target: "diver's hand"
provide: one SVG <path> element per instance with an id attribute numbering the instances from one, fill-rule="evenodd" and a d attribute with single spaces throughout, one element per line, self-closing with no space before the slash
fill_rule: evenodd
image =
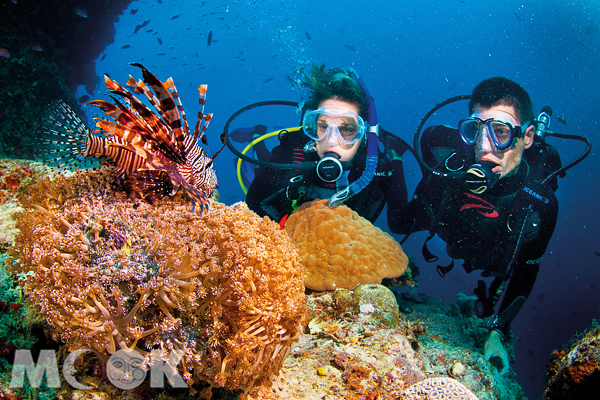
<path id="1" fill-rule="evenodd" d="M 486 340 L 484 347 L 484 358 L 490 362 L 494 366 L 498 369 L 500 375 L 504 375 L 509 369 L 509 363 L 508 354 L 504 348 L 501 342 L 501 334 L 493 329 L 489 334 Z"/>

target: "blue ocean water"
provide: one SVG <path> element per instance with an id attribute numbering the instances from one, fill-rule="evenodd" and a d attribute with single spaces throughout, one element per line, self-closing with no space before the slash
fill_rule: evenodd
<path id="1" fill-rule="evenodd" d="M 300 100 L 300 93 L 290 81 L 298 77 L 297 70 L 313 61 L 331 67 L 354 67 L 361 76 L 374 96 L 381 125 L 411 143 L 420 118 L 435 104 L 451 96 L 468 94 L 479 81 L 494 76 L 504 76 L 520 83 L 531 95 L 537 112 L 547 104 L 566 121 L 566 125 L 553 118 L 551 128 L 557 132 L 585 135 L 598 146 L 600 101 L 600 6 L 596 0 L 567 1 L 549 0 L 496 1 L 450 0 L 427 2 L 376 0 L 345 1 L 257 0 L 217 2 L 141 0 L 132 2 L 117 24 L 115 42 L 108 46 L 95 65 L 99 77 L 106 73 L 123 85 L 129 74 L 140 79 L 139 70 L 127 63 L 140 62 L 162 80 L 173 76 L 191 125 L 195 123 L 198 102 L 198 85 L 209 84 L 205 112 L 215 113 L 207 132 L 210 155 L 220 148 L 219 136 L 230 114 L 247 104 L 267 100 Z M 595 148 L 587 159 L 566 174 L 557 193 L 560 209 L 556 230 L 543 260 L 534 290 L 513 325 L 516 353 L 515 372 L 529 399 L 539 398 L 545 386 L 541 378 L 552 350 L 568 341 L 574 333 L 583 331 L 599 313 L 600 257 L 598 160 Z M 420 253 L 425 235 L 416 233 L 403 245 L 406 252 L 421 268 L 419 291 L 451 303 L 459 291 L 470 294 L 479 276 L 475 273 L 467 275 L 459 266 L 443 279 L 437 276 L 434 264 L 426 264 Z M 215 160 L 221 200 L 228 204 L 245 199 L 234 173 L 233 156 L 226 148 Z M 273 129 L 295 123 L 292 109 L 279 111 L 256 111 L 255 120 Z M 549 142 L 558 148 L 565 163 L 583 151 L 581 143 L 550 138 Z M 431 122 L 453 125 L 466 115 L 466 104 L 460 103 Z M 416 162 L 407 160 L 407 180 L 413 189 L 421 175 Z M 449 263 L 440 240 L 430 247 L 444 265 Z M 92 98 L 105 98 L 106 90 L 100 80 Z M 384 216 L 376 224 L 387 230 Z"/>

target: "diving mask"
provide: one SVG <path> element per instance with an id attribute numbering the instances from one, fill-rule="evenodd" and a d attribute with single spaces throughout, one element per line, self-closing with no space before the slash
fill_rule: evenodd
<path id="1" fill-rule="evenodd" d="M 458 129 L 462 139 L 467 145 L 475 145 L 478 140 L 483 140 L 483 135 L 487 134 L 491 140 L 496 149 L 500 151 L 508 149 L 513 145 L 516 138 L 521 138 L 529 125 L 529 120 L 520 126 L 514 126 L 509 122 L 494 118 L 484 120 L 478 117 L 476 112 L 470 118 L 459 121 Z"/>
<path id="2" fill-rule="evenodd" d="M 319 141 L 336 137 L 340 145 L 344 147 L 349 147 L 362 140 L 365 136 L 367 125 L 361 117 L 350 111 L 330 108 L 320 107 L 319 109 L 306 112 L 303 119 L 303 130 L 308 137 L 314 140 Z"/>

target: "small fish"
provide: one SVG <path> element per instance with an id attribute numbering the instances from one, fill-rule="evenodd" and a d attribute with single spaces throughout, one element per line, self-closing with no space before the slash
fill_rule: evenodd
<path id="1" fill-rule="evenodd" d="M 87 18 L 88 16 L 88 14 L 86 10 L 79 7 L 77 7 L 74 11 L 75 14 L 84 18 Z"/>
<path id="2" fill-rule="evenodd" d="M 142 23 L 143 24 L 136 25 L 135 30 L 134 28 L 134 33 L 136 33 L 141 29 L 148 25 L 150 21 L 151 20 L 147 20 Z"/>
<path id="3" fill-rule="evenodd" d="M 157 36 L 157 40 L 160 46 L 161 44 L 162 46 L 163 42 L 162 39 L 158 37 Z"/>
<path id="4" fill-rule="evenodd" d="M 31 46 L 31 50 L 36 51 L 43 51 L 42 47 L 38 44 L 35 44 Z"/>
<path id="5" fill-rule="evenodd" d="M 132 47 L 128 44 L 126 44 L 122 46 L 121 49 L 126 49 Z"/>
<path id="6" fill-rule="evenodd" d="M 90 96 L 88 95 L 83 95 L 78 99 L 79 103 L 86 103 L 90 98 Z"/>
<path id="7" fill-rule="evenodd" d="M 567 124 L 567 120 L 563 117 L 561 116 L 557 116 L 556 119 L 561 123 L 565 125 Z"/>
<path id="8" fill-rule="evenodd" d="M 213 32 L 211 29 L 208 34 L 207 41 L 207 48 L 212 42 Z"/>
<path id="9" fill-rule="evenodd" d="M 135 15 L 138 11 L 138 9 L 132 9 L 130 12 L 131 15 Z"/>
<path id="10" fill-rule="evenodd" d="M 157 0 L 159 4 L 162 4 L 162 0 Z"/>
<path id="11" fill-rule="evenodd" d="M 104 53 L 100 59 L 100 61 L 102 61 L 106 58 L 107 54 L 105 52 L 105 55 Z"/>
<path id="12" fill-rule="evenodd" d="M 513 12 L 514 15 L 521 21 L 522 21 L 521 17 L 515 12 Z"/>
<path id="13" fill-rule="evenodd" d="M 158 53 L 157 52 L 157 56 L 163 56 L 167 54 L 163 52 L 162 52 Z"/>
<path id="14" fill-rule="evenodd" d="M 270 77 L 266 79 L 262 82 L 265 83 L 272 81 L 274 78 L 272 77 Z"/>
<path id="15" fill-rule="evenodd" d="M 305 35 L 308 40 L 312 40 L 311 35 L 306 31 L 305 30 Z"/>
<path id="16" fill-rule="evenodd" d="M 594 251 L 594 255 L 595 255 L 599 257 L 600 257 L 600 252 L 596 251 L 595 253 Z"/>
<path id="17" fill-rule="evenodd" d="M 358 50 L 353 46 L 349 45 L 345 45 L 345 47 L 351 51 L 355 52 Z"/>
<path id="18" fill-rule="evenodd" d="M 14 4 L 17 4 L 17 0 L 12 0 L 10 1 Z"/>
<path id="19" fill-rule="evenodd" d="M 174 20 L 180 17 L 181 15 L 179 14 L 175 14 L 177 15 L 174 15 L 169 19 Z"/>
<path id="20" fill-rule="evenodd" d="M 0 57 L 9 58 L 10 56 L 10 54 L 8 50 L 4 48 L 0 48 Z"/>

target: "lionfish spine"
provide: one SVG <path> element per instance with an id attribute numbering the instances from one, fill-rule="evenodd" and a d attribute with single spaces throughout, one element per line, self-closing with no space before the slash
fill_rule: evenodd
<path id="1" fill-rule="evenodd" d="M 168 124 L 172 131 L 173 136 L 178 149 L 178 154 L 183 160 L 185 163 L 185 145 L 184 147 L 185 136 L 189 133 L 182 130 L 182 122 L 176 105 L 170 92 L 161 81 L 140 64 L 136 63 L 132 63 L 130 64 L 139 67 L 142 71 L 142 75 L 145 83 L 147 83 L 155 92 L 160 104 L 160 108 L 157 110 L 161 116 Z"/>
<path id="2" fill-rule="evenodd" d="M 172 78 L 170 78 L 165 81 L 165 86 L 170 92 L 176 104 L 183 123 L 183 130 L 188 136 L 190 131 L 186 115 L 177 90 L 174 82 Z"/>
<path id="3" fill-rule="evenodd" d="M 204 107 L 206 100 L 207 86 L 208 85 L 204 84 L 199 86 L 198 90 L 199 92 L 199 102 L 200 108 L 198 112 L 198 116 L 194 131 L 191 136 L 198 140 L 203 136 L 209 122 L 212 117 L 212 113 L 207 116 L 204 116 Z M 202 131 L 200 133 L 200 127 L 203 121 L 205 121 Z"/>
<path id="4" fill-rule="evenodd" d="M 160 119 L 149 110 L 141 115 L 146 113 L 150 115 L 143 117 L 139 117 L 124 106 L 113 97 L 116 105 L 102 100 L 94 100 L 88 104 L 99 107 L 108 115 L 117 121 L 116 122 L 98 119 L 96 125 L 100 128 L 106 131 L 108 134 L 115 135 L 132 144 L 132 145 L 144 147 L 147 151 L 156 151 L 161 153 L 166 157 L 178 163 L 184 163 L 186 160 L 179 155 L 173 143 L 167 126 L 161 123 Z M 133 98 L 130 104 L 135 104 L 139 103 L 138 99 Z"/>

